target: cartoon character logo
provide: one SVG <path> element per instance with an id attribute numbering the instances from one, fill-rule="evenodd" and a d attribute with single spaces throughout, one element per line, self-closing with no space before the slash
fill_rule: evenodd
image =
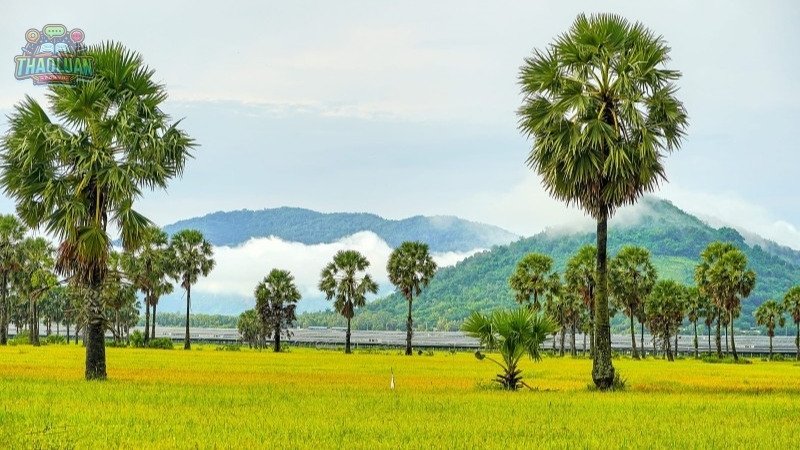
<path id="1" fill-rule="evenodd" d="M 92 58 L 84 54 L 86 49 L 84 42 L 85 36 L 83 30 L 76 28 L 68 31 L 67 27 L 61 24 L 47 24 L 40 30 L 32 28 L 26 31 L 25 36 L 26 45 L 22 47 L 22 54 L 15 57 L 15 78 L 19 80 L 32 79 L 35 85 L 61 84 L 71 84 L 80 79 L 87 79 L 92 77 L 94 73 L 94 66 Z"/>

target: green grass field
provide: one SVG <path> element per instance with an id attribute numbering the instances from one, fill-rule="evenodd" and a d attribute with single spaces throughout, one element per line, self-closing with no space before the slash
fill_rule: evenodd
<path id="1" fill-rule="evenodd" d="M 659 448 L 672 447 L 785 448 L 796 446 L 800 427 L 800 366 L 795 362 L 755 362 L 749 365 L 710 364 L 688 359 L 670 363 L 659 360 L 635 361 L 620 358 L 614 362 L 629 384 L 625 392 L 600 393 L 587 390 L 591 362 L 587 359 L 547 358 L 538 363 L 525 361 L 526 380 L 538 391 L 502 392 L 486 386 L 495 369 L 489 361 L 477 361 L 471 354 L 438 352 L 431 356 L 401 356 L 399 351 L 345 355 L 338 352 L 295 348 L 284 354 L 252 351 L 217 351 L 211 346 L 189 351 L 108 348 L 108 382 L 83 381 L 83 347 L 56 345 L 40 347 L 12 346 L 0 348 L 0 441 L 5 448 L 193 447 L 244 448 L 267 447 L 290 448 L 548 448 Z M 396 390 L 389 390 L 391 368 L 396 376 Z"/>

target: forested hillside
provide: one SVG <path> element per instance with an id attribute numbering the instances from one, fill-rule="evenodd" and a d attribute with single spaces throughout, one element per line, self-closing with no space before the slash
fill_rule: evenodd
<path id="1" fill-rule="evenodd" d="M 400 220 L 389 220 L 373 214 L 361 213 L 323 213 L 300 208 L 283 207 L 256 211 L 246 210 L 213 213 L 205 216 L 180 221 L 163 228 L 170 235 L 182 229 L 192 228 L 200 230 L 214 246 L 236 246 L 252 238 L 274 236 L 284 240 L 306 244 L 329 243 L 361 231 L 372 231 L 394 248 L 405 240 L 421 240 L 428 243 L 434 252 L 466 251 L 511 242 L 519 237 L 498 227 L 469 221 L 451 216 L 416 216 Z"/>
<path id="2" fill-rule="evenodd" d="M 634 219 L 611 221 L 609 241 L 609 255 L 613 256 L 624 245 L 637 245 L 647 247 L 651 252 L 660 277 L 673 279 L 692 285 L 694 269 L 701 251 L 711 242 L 717 240 L 732 242 L 746 253 L 751 267 L 756 271 L 758 279 L 753 294 L 744 301 L 739 326 L 746 327 L 753 323 L 752 311 L 759 303 L 771 298 L 780 299 L 789 287 L 800 282 L 800 267 L 789 261 L 797 261 L 800 253 L 770 242 L 771 246 L 748 245 L 740 233 L 730 228 L 713 228 L 666 201 L 649 198 L 643 200 Z M 453 328 L 473 310 L 487 311 L 496 308 L 514 306 L 514 301 L 507 281 L 519 258 L 530 252 L 539 252 L 552 256 L 558 271 L 563 271 L 567 259 L 582 245 L 595 243 L 594 233 L 566 233 L 551 230 L 477 254 L 453 266 L 440 270 L 429 287 L 413 304 L 417 325 L 423 327 Z M 356 313 L 354 325 L 361 328 L 403 328 L 406 306 L 403 299 L 395 294 L 375 301 Z M 340 318 L 330 313 L 304 314 L 301 319 L 304 325 L 340 325 Z"/>

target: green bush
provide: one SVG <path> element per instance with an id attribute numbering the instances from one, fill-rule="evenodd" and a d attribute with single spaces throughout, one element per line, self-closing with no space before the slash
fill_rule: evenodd
<path id="1" fill-rule="evenodd" d="M 8 340 L 9 345 L 20 345 L 29 344 L 30 340 L 30 334 L 28 330 L 24 330 L 19 332 L 12 338 Z"/>
<path id="2" fill-rule="evenodd" d="M 44 338 L 41 342 L 43 345 L 60 344 L 66 344 L 66 339 L 64 336 L 56 335 L 49 335 Z"/>
<path id="3" fill-rule="evenodd" d="M 129 342 L 131 347 L 139 348 L 143 348 L 145 345 L 144 339 L 144 335 L 140 330 L 135 330 L 130 336 Z"/>
<path id="4" fill-rule="evenodd" d="M 147 347 L 153 349 L 166 349 L 170 350 L 174 348 L 173 341 L 169 338 L 164 337 L 152 339 L 147 343 Z"/>

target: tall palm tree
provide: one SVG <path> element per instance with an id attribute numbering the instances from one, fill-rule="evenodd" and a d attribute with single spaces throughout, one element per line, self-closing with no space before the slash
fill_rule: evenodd
<path id="1" fill-rule="evenodd" d="M 186 302 L 185 336 L 184 349 L 188 351 L 191 347 L 190 334 L 191 286 L 196 283 L 201 276 L 205 277 L 213 270 L 215 263 L 213 256 L 213 249 L 210 243 L 205 240 L 203 234 L 197 230 L 189 229 L 180 231 L 172 236 L 170 246 L 171 275 L 186 291 Z"/>
<path id="2" fill-rule="evenodd" d="M 319 288 L 325 295 L 327 300 L 333 300 L 335 310 L 345 318 L 347 322 L 345 345 L 345 354 L 351 353 L 351 320 L 354 316 L 355 307 L 363 307 L 366 303 L 366 295 L 370 293 L 374 294 L 378 293 L 378 285 L 366 271 L 370 264 L 366 257 L 354 250 L 342 250 L 335 254 L 332 261 L 322 270 Z"/>
<path id="3" fill-rule="evenodd" d="M 781 304 L 774 300 L 767 300 L 756 308 L 754 312 L 754 316 L 758 325 L 766 327 L 769 338 L 769 360 L 771 360 L 773 355 L 773 338 L 775 334 L 775 328 L 779 326 L 783 327 L 785 324 L 784 310 Z"/>
<path id="4" fill-rule="evenodd" d="M 588 312 L 588 328 L 590 340 L 590 354 L 593 354 L 595 346 L 595 329 L 594 325 L 595 315 L 595 310 L 594 306 L 596 295 L 596 248 L 591 245 L 585 245 L 579 249 L 577 253 L 568 260 L 566 265 L 565 274 L 567 289 L 575 293 L 583 300 Z"/>
<path id="5" fill-rule="evenodd" d="M 427 287 L 437 270 L 437 266 L 429 252 L 428 245 L 421 242 L 404 242 L 391 253 L 387 265 L 387 272 L 390 281 L 408 302 L 407 324 L 406 355 L 412 355 L 412 341 L 413 329 L 412 308 L 413 298 L 420 295 L 423 287 Z"/>
<path id="6" fill-rule="evenodd" d="M 783 302 L 783 306 L 786 312 L 788 313 L 796 327 L 796 335 L 795 339 L 796 349 L 796 359 L 800 362 L 800 286 L 794 286 L 786 293 Z"/>
<path id="7" fill-rule="evenodd" d="M 155 331 L 156 307 L 161 296 L 169 294 L 173 291 L 173 286 L 168 280 L 171 264 L 167 233 L 154 226 L 148 228 L 143 232 L 141 242 L 133 251 L 124 253 L 122 261 L 124 270 L 134 285 L 144 296 L 145 310 L 145 326 L 144 341 L 148 341 L 150 337 L 154 338 Z M 152 329 L 150 319 L 152 306 Z"/>
<path id="8" fill-rule="evenodd" d="M 107 327 L 112 333 L 115 343 L 120 343 L 123 337 L 122 322 L 123 311 L 128 307 L 136 303 L 136 286 L 127 279 L 129 275 L 123 269 L 124 261 L 123 254 L 112 250 L 109 256 L 109 265 L 107 274 L 102 291 L 101 296 L 104 305 L 109 311 L 108 317 L 114 318 L 107 321 Z"/>
<path id="9" fill-rule="evenodd" d="M 95 73 L 93 78 L 68 86 L 50 85 L 47 97 L 53 114 L 49 115 L 37 101 L 28 97 L 16 106 L 9 118 L 9 131 L 2 141 L 0 182 L 6 194 L 16 202 L 17 212 L 24 223 L 31 228 L 42 227 L 60 241 L 56 266 L 58 272 L 86 287 L 90 293 L 85 306 L 88 319 L 85 374 L 87 379 L 105 379 L 106 366 L 103 310 L 99 295 L 106 273 L 111 241 L 107 227 L 119 230 L 123 247 L 128 251 L 137 245 L 142 231 L 150 222 L 133 208 L 134 202 L 147 190 L 166 188 L 168 180 L 181 175 L 194 143 L 160 108 L 166 97 L 165 88 L 154 81 L 154 72 L 145 65 L 140 55 L 116 43 L 105 43 L 88 48 L 87 54 L 93 58 Z"/>
<path id="10" fill-rule="evenodd" d="M 547 315 L 527 308 L 520 308 L 512 311 L 498 310 L 488 316 L 474 311 L 471 316 L 467 318 L 462 326 L 462 331 L 480 340 L 481 345 L 490 350 L 499 350 L 502 361 L 487 357 L 478 351 L 475 356 L 479 359 L 488 359 L 501 367 L 502 373 L 497 375 L 494 381 L 500 384 L 504 389 L 515 390 L 522 386 L 528 386 L 522 381 L 521 370 L 518 365 L 525 354 L 537 361 L 540 357 L 539 350 L 542 343 L 557 327 Z"/>
<path id="11" fill-rule="evenodd" d="M 708 298 L 701 292 L 699 288 L 692 286 L 687 289 L 686 307 L 688 320 L 693 324 L 693 328 L 694 336 L 693 341 L 695 358 L 699 358 L 699 344 L 697 328 L 697 323 L 705 312 L 708 302 Z"/>
<path id="12" fill-rule="evenodd" d="M 525 100 L 518 111 L 520 130 L 534 141 L 527 163 L 542 177 L 543 184 L 553 197 L 581 207 L 597 221 L 597 300 L 595 304 L 596 349 L 593 354 L 592 379 L 600 389 L 612 387 L 614 372 L 611 357 L 610 327 L 607 297 L 607 223 L 618 207 L 634 203 L 645 192 L 653 191 L 665 177 L 664 155 L 678 149 L 688 121 L 683 104 L 675 97 L 680 72 L 666 68 L 670 49 L 665 41 L 640 23 L 632 23 L 617 15 L 599 14 L 590 16 L 579 15 L 570 29 L 544 50 L 535 50 L 521 68 L 519 78 Z"/>
<path id="13" fill-rule="evenodd" d="M 686 292 L 686 287 L 672 280 L 660 280 L 654 286 L 651 293 L 645 300 L 645 307 L 650 329 L 654 337 L 660 339 L 664 349 L 666 358 L 670 361 L 674 360 L 670 337 L 677 333 L 685 312 Z"/>
<path id="14" fill-rule="evenodd" d="M 609 284 L 611 296 L 615 303 L 629 317 L 632 348 L 632 355 L 634 359 L 639 359 L 635 337 L 634 320 L 646 297 L 650 294 L 656 281 L 657 273 L 650 259 L 650 252 L 645 248 L 633 246 L 625 246 L 619 252 L 616 257 L 611 260 L 609 271 Z"/>
<path id="15" fill-rule="evenodd" d="M 39 345 L 39 300 L 45 296 L 49 291 L 57 285 L 57 280 L 53 270 L 54 263 L 53 256 L 54 250 L 46 239 L 40 237 L 34 238 L 30 237 L 23 240 L 20 244 L 20 248 L 22 264 L 19 271 L 15 273 L 15 284 L 20 295 L 27 304 L 28 309 L 29 339 L 32 345 Z"/>
<path id="16" fill-rule="evenodd" d="M 701 292 L 709 296 L 726 316 L 727 323 L 730 327 L 730 342 L 734 360 L 738 361 L 738 356 L 735 345 L 734 321 L 741 307 L 741 300 L 749 296 L 756 283 L 756 273 L 747 267 L 747 256 L 731 243 L 711 242 L 701 254 L 701 261 L 695 271 L 695 278 L 697 285 Z M 721 357 L 720 337 L 718 332 L 717 343 L 719 356 Z"/>
<path id="17" fill-rule="evenodd" d="M 20 258 L 19 246 L 24 236 L 26 229 L 19 219 L 14 214 L 4 214 L 0 216 L 0 345 L 6 345 L 8 336 L 8 293 L 10 277 L 12 273 L 18 269 L 21 263 Z"/>
<path id="18" fill-rule="evenodd" d="M 255 287 L 256 309 L 263 328 L 272 332 L 275 352 L 281 352 L 281 334 L 296 321 L 295 311 L 296 303 L 301 299 L 301 295 L 294 282 L 294 278 L 289 271 L 274 269 Z"/>
<path id="19" fill-rule="evenodd" d="M 553 260 L 548 256 L 537 253 L 531 253 L 524 256 L 518 263 L 514 272 L 509 279 L 509 284 L 511 288 L 515 293 L 515 299 L 520 303 L 536 310 L 541 308 L 539 297 L 547 292 L 551 287 L 551 280 Z"/>

